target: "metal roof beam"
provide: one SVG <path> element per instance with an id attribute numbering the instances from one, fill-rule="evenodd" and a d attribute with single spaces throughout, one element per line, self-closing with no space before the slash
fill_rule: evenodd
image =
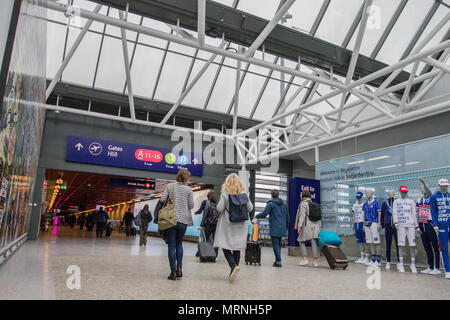
<path id="1" fill-rule="evenodd" d="M 265 51 L 297 62 L 300 55 L 302 59 L 302 63 L 328 70 L 332 65 L 336 74 L 346 75 L 349 62 L 351 58 L 351 51 L 336 45 L 281 25 L 277 24 L 264 41 Z M 226 40 L 248 47 L 255 41 L 269 21 L 267 20 L 213 1 L 206 1 L 206 35 L 213 37 L 221 37 L 223 33 Z M 129 2 L 129 11 L 141 15 L 175 25 L 179 19 L 181 27 L 195 31 L 197 30 L 197 0 L 136 0 L 131 2 L 127 0 L 93 0 L 97 2 L 124 9 Z M 355 68 L 355 77 L 362 77 L 377 71 L 388 65 L 367 57 L 361 56 Z M 402 71 L 392 84 L 396 84 L 405 81 L 409 78 L 409 72 Z M 371 85 L 380 85 L 385 78 L 372 80 Z"/>

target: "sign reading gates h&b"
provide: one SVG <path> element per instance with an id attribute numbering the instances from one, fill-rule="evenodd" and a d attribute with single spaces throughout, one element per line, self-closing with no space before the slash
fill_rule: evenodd
<path id="1" fill-rule="evenodd" d="M 140 145 L 89 138 L 72 136 L 68 136 L 68 141 L 66 157 L 66 161 L 127 168 L 151 171 L 155 171 L 171 173 L 177 173 L 181 167 L 185 167 L 195 176 L 203 176 L 203 163 L 201 154 L 191 153 L 176 155 L 170 149 Z"/>

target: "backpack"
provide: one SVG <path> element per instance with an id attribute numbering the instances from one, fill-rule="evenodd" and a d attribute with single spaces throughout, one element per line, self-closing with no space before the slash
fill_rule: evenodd
<path id="1" fill-rule="evenodd" d="M 321 220 L 321 208 L 320 204 L 318 204 L 312 201 L 310 201 L 309 204 L 309 213 L 308 217 L 310 221 L 317 221 Z"/>
<path id="2" fill-rule="evenodd" d="M 139 212 L 134 219 L 134 221 L 137 226 L 141 226 L 141 216 L 140 212 Z"/>
<path id="3" fill-rule="evenodd" d="M 235 222 L 239 222 L 248 220 L 249 216 L 249 213 L 247 209 L 247 204 L 249 200 L 246 194 L 244 192 L 243 194 L 237 195 L 229 195 L 229 202 L 228 200 L 229 207 L 229 211 L 228 209 L 230 222 L 234 223 Z"/>
<path id="4" fill-rule="evenodd" d="M 206 223 L 210 225 L 216 225 L 218 221 L 220 214 L 217 210 L 216 205 L 215 203 L 211 203 L 209 207 L 208 208 L 208 213 L 206 219 Z"/>

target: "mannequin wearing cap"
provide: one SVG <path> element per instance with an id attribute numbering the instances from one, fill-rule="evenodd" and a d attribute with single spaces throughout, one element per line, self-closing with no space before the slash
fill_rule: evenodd
<path id="1" fill-rule="evenodd" d="M 370 262 L 366 263 L 366 265 L 377 266 L 381 266 L 381 247 L 380 234 L 381 226 L 380 222 L 381 218 L 381 206 L 378 201 L 374 197 L 374 192 L 370 190 L 366 192 L 367 200 L 363 205 L 364 219 L 364 227 L 366 238 L 366 243 L 370 245 L 371 250 L 372 258 Z"/>
<path id="2" fill-rule="evenodd" d="M 357 201 L 354 204 L 352 208 L 354 224 L 353 228 L 354 230 L 357 242 L 359 244 L 361 256 L 359 260 L 355 261 L 355 263 L 365 264 L 369 262 L 369 254 L 366 245 L 364 228 L 363 205 L 364 204 L 363 200 L 363 196 L 362 192 L 357 192 L 356 197 Z"/>
<path id="3" fill-rule="evenodd" d="M 416 213 L 416 202 L 407 198 L 408 188 L 402 185 L 400 188 L 400 199 L 396 199 L 393 204 L 393 217 L 394 225 L 398 231 L 399 258 L 399 262 L 397 265 L 398 272 L 404 272 L 404 249 L 406 245 L 406 239 L 407 237 L 410 250 L 411 262 L 410 268 L 412 273 L 418 273 L 415 264 L 416 231 L 419 230 Z"/>
<path id="4" fill-rule="evenodd" d="M 432 219 L 430 208 L 431 191 L 422 178 L 418 180 L 422 183 L 421 187 L 422 197 L 417 201 L 417 205 L 416 209 L 418 214 L 418 220 L 421 238 L 424 248 L 426 252 L 428 264 L 428 268 L 421 271 L 422 274 L 439 275 L 441 274 L 440 269 L 440 254 L 439 247 L 438 238 L 433 228 Z"/>
<path id="5" fill-rule="evenodd" d="M 394 195 L 395 197 L 395 190 L 389 190 L 387 196 L 388 194 L 388 199 L 382 204 L 381 215 L 381 225 L 385 230 L 386 255 L 386 269 L 390 269 L 391 255 L 392 240 L 394 239 L 396 248 L 397 258 L 397 263 L 399 260 L 399 256 L 398 239 L 397 230 L 394 226 L 393 220 L 392 211 L 393 204 L 395 200 Z"/>
<path id="6" fill-rule="evenodd" d="M 439 185 L 439 191 L 432 195 L 430 199 L 430 206 L 433 226 L 436 231 L 441 247 L 443 260 L 445 271 L 445 278 L 450 280 L 450 267 L 448 247 L 450 228 L 450 195 L 448 192 L 448 188 L 449 184 L 448 179 L 440 179 L 438 183 Z"/>

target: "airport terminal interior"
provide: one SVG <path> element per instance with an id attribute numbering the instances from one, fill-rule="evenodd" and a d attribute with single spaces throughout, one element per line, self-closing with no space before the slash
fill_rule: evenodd
<path id="1" fill-rule="evenodd" d="M 0 6 L 0 86 L 1 106 L 0 129 L 0 300 L 142 300 L 264 300 L 403 299 L 450 300 L 450 60 L 450 1 L 439 0 L 2 0 Z"/>

